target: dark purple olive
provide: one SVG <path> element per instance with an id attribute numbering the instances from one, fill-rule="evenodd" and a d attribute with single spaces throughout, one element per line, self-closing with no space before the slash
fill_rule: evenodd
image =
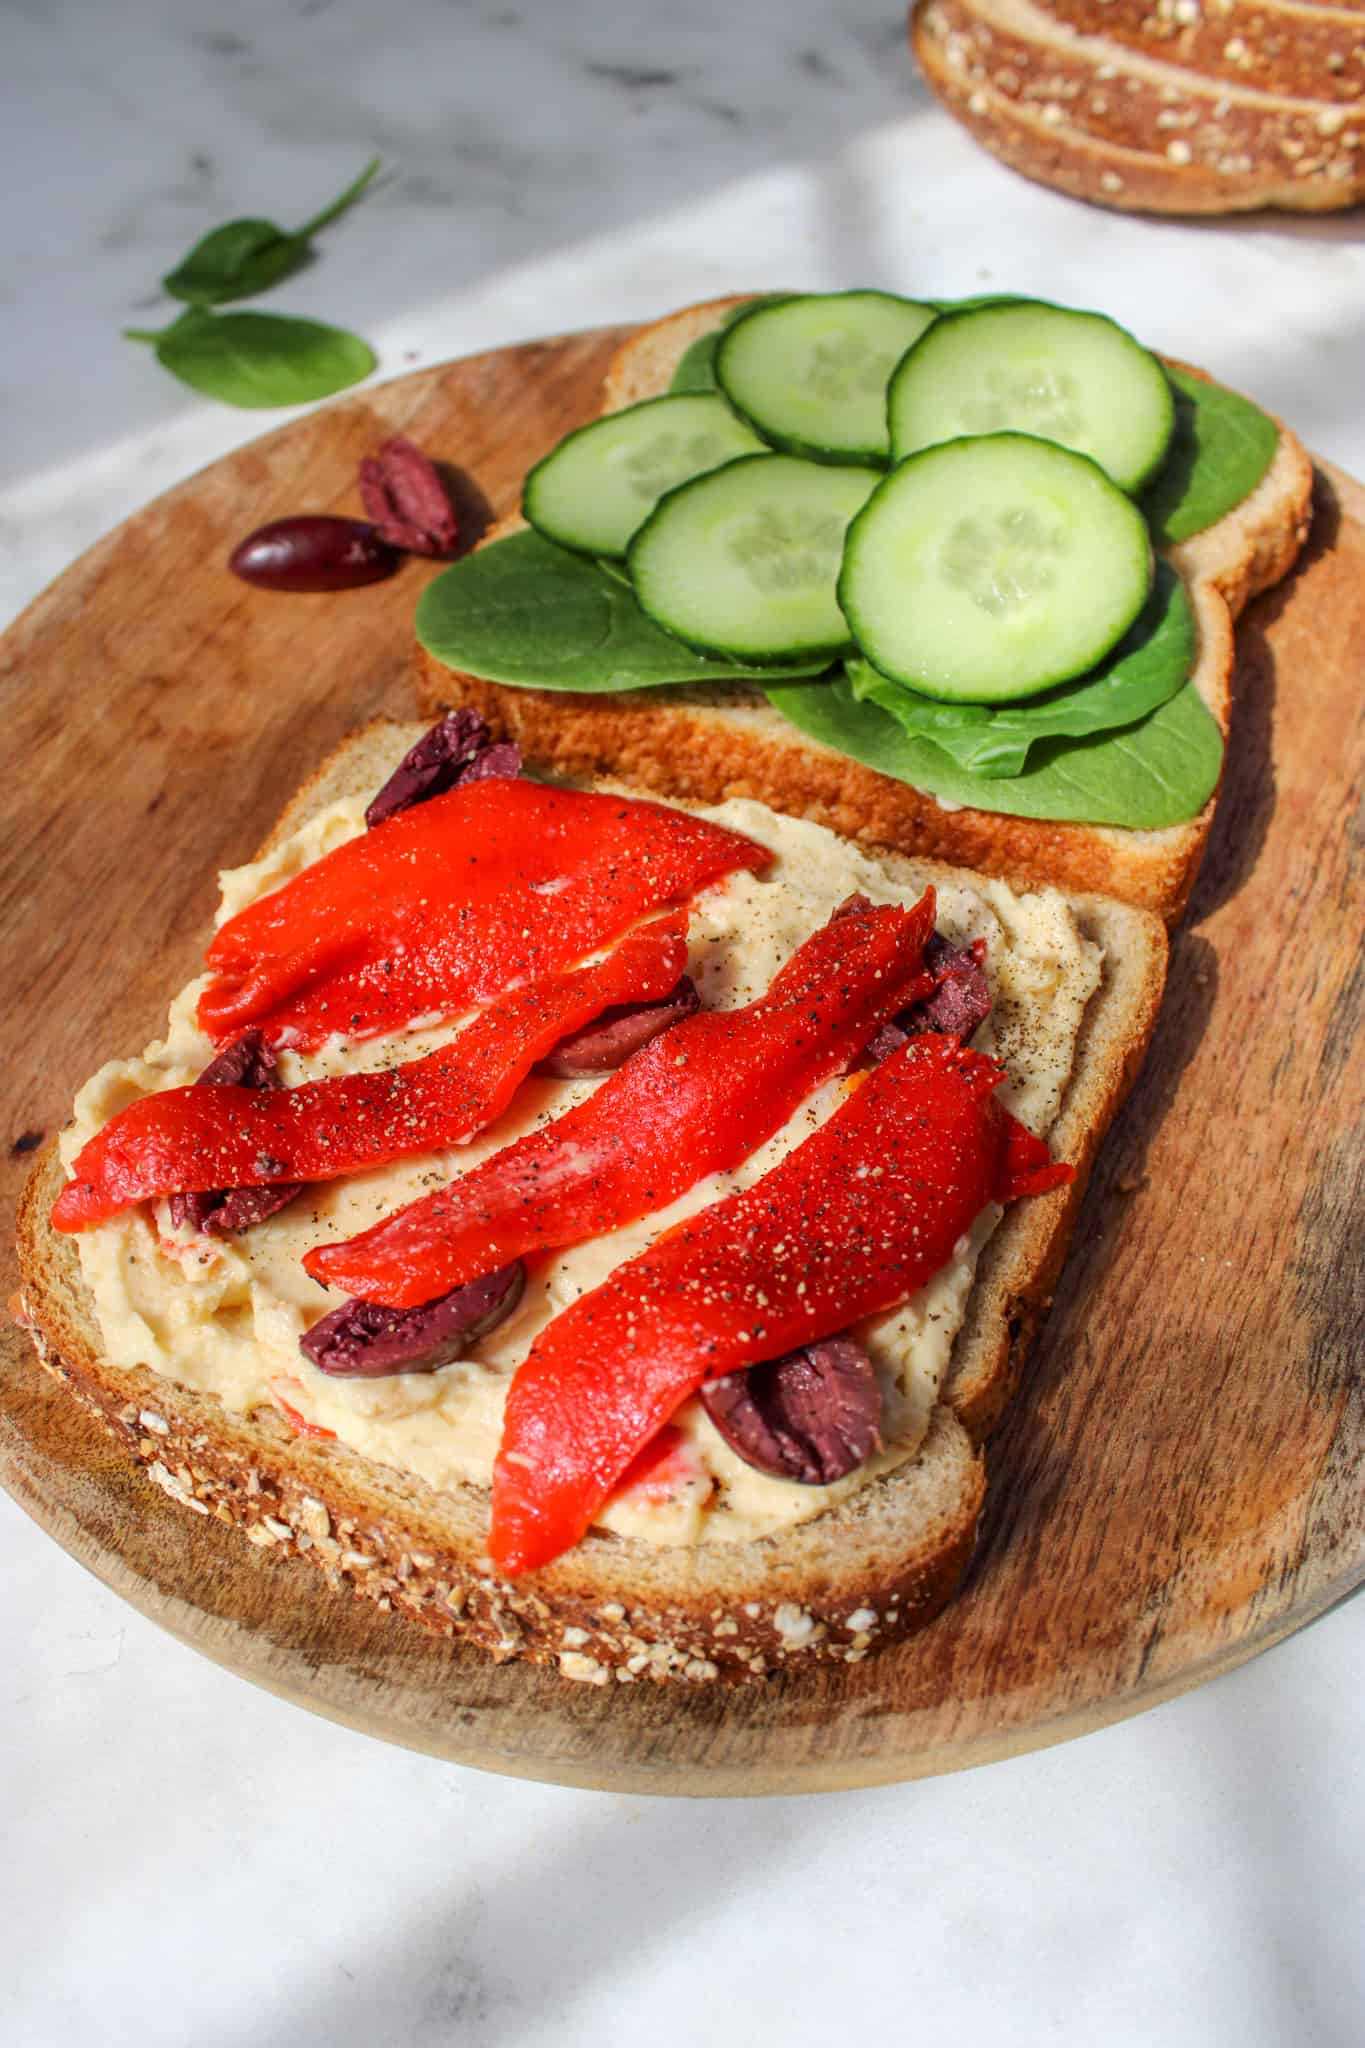
<path id="1" fill-rule="evenodd" d="M 434 1300 L 408 1309 L 388 1308 L 352 1297 L 308 1329 L 299 1341 L 302 1352 L 319 1369 L 332 1377 L 373 1378 L 403 1373 L 431 1372 L 464 1356 L 466 1349 L 508 1317 L 520 1303 L 527 1273 L 520 1259 L 486 1276 L 466 1283 Z"/>
<path id="2" fill-rule="evenodd" d="M 305 1183 L 277 1182 L 271 1185 L 172 1193 L 169 1198 L 169 1216 L 175 1227 L 190 1226 L 201 1233 L 218 1236 L 239 1234 L 283 1209 L 301 1193 Z M 271 1089 L 281 1085 L 276 1053 L 258 1028 L 250 1027 L 216 1056 L 202 1071 L 195 1085 Z"/>
<path id="3" fill-rule="evenodd" d="M 700 1009 L 700 995 L 690 976 L 683 976 L 671 994 L 661 1000 L 623 1004 L 609 1008 L 591 1023 L 561 1041 L 534 1069 L 537 1073 L 562 1078 L 590 1077 L 611 1072 L 622 1066 L 628 1058 L 677 1023 Z"/>
<path id="4" fill-rule="evenodd" d="M 235 575 L 259 588 L 290 592 L 318 592 L 348 589 L 383 579 L 395 571 L 400 557 L 367 522 L 331 515 L 296 515 L 269 522 L 248 535 L 232 552 L 228 566 Z"/>
<path id="5" fill-rule="evenodd" d="M 457 513 L 434 462 L 406 438 L 395 435 L 384 442 L 374 456 L 363 459 L 359 469 L 359 491 L 365 510 L 383 536 L 400 550 L 437 558 L 451 558 L 457 551 L 460 538 Z"/>
<path id="6" fill-rule="evenodd" d="M 801 1349 L 708 1382 L 701 1389 L 702 1404 L 722 1437 L 739 1457 L 759 1471 L 802 1484 L 828 1485 L 857 1469 L 880 1446 L 881 1390 L 871 1359 L 862 1345 L 845 1334 L 818 1340 Z"/>
<path id="7" fill-rule="evenodd" d="M 516 742 L 494 741 L 485 720 L 472 708 L 464 707 L 446 714 L 408 752 L 368 806 L 365 814 L 367 827 L 374 828 L 392 816 L 472 780 L 519 776 L 522 756 Z"/>

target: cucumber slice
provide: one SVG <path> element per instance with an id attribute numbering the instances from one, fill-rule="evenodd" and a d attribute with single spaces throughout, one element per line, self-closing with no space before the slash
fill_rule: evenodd
<path id="1" fill-rule="evenodd" d="M 418 602 L 415 622 L 418 639 L 431 656 L 451 670 L 511 686 L 582 694 L 627 691 L 670 685 L 713 687 L 746 675 L 771 680 L 779 671 L 770 661 L 757 668 L 732 661 L 714 661 L 694 651 L 646 618 L 624 571 L 567 551 L 527 527 L 470 552 L 427 583 Z M 780 664 L 780 673 L 808 675 L 828 665 L 820 659 Z"/>
<path id="2" fill-rule="evenodd" d="M 601 557 L 624 557 L 629 541 L 662 495 L 681 483 L 743 455 L 762 451 L 764 445 L 718 394 L 663 395 L 606 416 L 568 435 L 526 478 L 522 507 L 527 520 L 547 538 L 580 552 Z"/>
<path id="3" fill-rule="evenodd" d="M 847 660 L 843 669 L 854 701 L 875 703 L 912 736 L 931 741 L 961 768 L 992 779 L 1020 775 L 1035 744 L 1058 738 L 1075 739 L 1135 723 L 1175 695 L 1191 675 L 1197 656 L 1197 628 L 1184 584 L 1169 565 L 1158 560 L 1152 594 L 1131 630 L 1098 665 L 1075 681 L 1031 699 L 995 706 L 930 699 L 888 680 L 864 660 Z"/>
<path id="4" fill-rule="evenodd" d="M 772 293 L 755 297 L 731 308 L 719 318 L 717 325 L 702 335 L 685 350 L 677 365 L 669 386 L 670 393 L 714 392 L 718 389 L 714 368 L 715 354 L 723 333 L 737 320 L 758 309 L 780 303 L 796 295 L 789 293 Z"/>
<path id="5" fill-rule="evenodd" d="M 873 469 L 822 466 L 794 457 L 772 453 L 742 458 L 669 492 L 631 543 L 628 561 L 639 603 L 649 617 L 692 647 L 757 664 L 840 654 L 853 644 L 835 592 L 847 526 L 881 478 Z"/>
<path id="6" fill-rule="evenodd" d="M 930 697 L 990 704 L 1025 697 L 1085 672 L 1099 662 L 1135 621 L 1151 589 L 1154 558 L 1141 511 L 1087 458 L 1035 437 L 1006 433 L 957 440 L 908 458 L 880 483 L 849 530 L 837 593 L 860 649 L 881 673 Z"/>
<path id="7" fill-rule="evenodd" d="M 1124 491 L 1135 491 L 1161 467 L 1173 432 L 1175 415 L 1171 388 L 1159 362 L 1119 325 L 1101 315 L 1023 301 L 943 314 L 897 366 L 888 391 L 890 442 L 894 460 L 961 436 L 1013 430 L 1046 438 L 1095 460 Z"/>
<path id="8" fill-rule="evenodd" d="M 718 339 L 714 361 L 716 380 L 731 403 L 765 439 L 781 450 L 832 464 L 886 462 L 889 448 L 886 415 L 886 387 L 897 362 L 935 319 L 934 308 L 875 290 L 795 297 L 745 313 Z"/>

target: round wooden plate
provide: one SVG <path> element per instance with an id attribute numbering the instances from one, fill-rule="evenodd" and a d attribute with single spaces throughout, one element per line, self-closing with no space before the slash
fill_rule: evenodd
<path id="1" fill-rule="evenodd" d="M 860 1664 L 741 1688 L 581 1688 L 522 1665 L 502 1666 L 329 1590 L 309 1568 L 271 1558 L 167 1501 L 38 1369 L 22 1331 L 6 1324 L 0 1349 L 0 1478 L 36 1521 L 117 1592 L 198 1650 L 300 1705 L 393 1740 L 483 1767 L 565 1782 L 660 1792 L 742 1793 L 842 1787 L 958 1768 L 1075 1734 L 1150 1705 L 1236 1663 L 1314 1617 L 1365 1578 L 1360 1336 L 1364 1062 L 1352 1055 L 1361 1002 L 1361 651 L 1365 644 L 1365 492 L 1324 471 L 1312 543 L 1298 574 L 1244 621 L 1228 782 L 1194 905 L 1174 943 L 1168 994 L 1144 1075 L 1105 1150 L 1029 1381 L 989 1451 L 991 1485 L 978 1558 L 962 1595 L 929 1631 Z M 218 866 L 246 857 L 288 795 L 345 730 L 379 710 L 409 716 L 410 617 L 426 566 L 344 596 L 280 597 L 250 591 L 223 572 L 229 546 L 262 519 L 305 509 L 356 510 L 355 467 L 386 433 L 400 429 L 462 467 L 469 519 L 510 506 L 527 467 L 568 427 L 591 415 L 615 334 L 602 332 L 491 353 L 401 379 L 283 428 L 162 497 L 77 562 L 0 641 L 10 782 L 0 915 L 9 941 L 0 1097 L 10 1213 L 29 1152 L 97 1062 L 160 1031 L 166 998 L 197 966 Z"/>

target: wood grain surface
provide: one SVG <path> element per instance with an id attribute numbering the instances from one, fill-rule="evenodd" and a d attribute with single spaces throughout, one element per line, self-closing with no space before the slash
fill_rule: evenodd
<path id="1" fill-rule="evenodd" d="M 173 1505 L 39 1372 L 23 1332 L 5 1321 L 0 1339 L 0 1479 L 35 1519 L 118 1593 L 199 1650 L 301 1705 L 390 1739 L 490 1769 L 624 1790 L 739 1793 L 836 1787 L 953 1769 L 1075 1734 L 1171 1696 L 1301 1626 L 1365 1579 L 1364 1295 L 1365 1063 L 1360 1059 L 1365 631 L 1365 492 L 1324 468 L 1309 551 L 1292 581 L 1253 607 L 1241 629 L 1236 713 L 1225 796 L 1189 916 L 1174 942 L 1168 993 L 1145 1073 L 1111 1136 L 1025 1389 L 989 1450 L 991 1482 L 979 1553 L 962 1596 L 928 1632 L 862 1663 L 741 1688 L 584 1688 L 435 1639 Z M 177 488 L 100 543 L 43 596 L 0 642 L 7 777 L 1 911 L 5 943 L 0 1119 L 7 1214 L 39 1135 L 58 1126 L 87 1071 L 160 1031 L 168 994 L 195 971 L 214 900 L 214 870 L 247 856 L 288 795 L 343 732 L 378 710 L 409 716 L 411 614 L 427 565 L 344 596 L 278 597 L 247 590 L 222 570 L 229 547 L 260 520 L 303 509 L 354 511 L 357 459 L 397 428 L 460 465 L 468 514 L 509 507 L 528 464 L 594 408 L 612 333 L 500 351 L 404 378 L 286 427 Z"/>

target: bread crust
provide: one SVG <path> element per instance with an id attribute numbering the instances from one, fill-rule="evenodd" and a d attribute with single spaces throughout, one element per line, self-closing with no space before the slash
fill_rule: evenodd
<path id="1" fill-rule="evenodd" d="M 145 1369 L 118 1369 L 105 1360 L 74 1240 L 53 1234 L 47 1216 L 63 1177 L 55 1141 L 39 1156 L 20 1201 L 19 1242 L 23 1305 L 41 1361 L 117 1437 L 171 1499 L 239 1530 L 255 1545 L 314 1565 L 333 1583 L 444 1634 L 458 1634 L 500 1659 L 522 1655 L 586 1682 L 747 1680 L 795 1661 L 856 1662 L 874 1646 L 927 1623 L 953 1595 L 970 1560 L 985 1486 L 980 1441 L 1005 1407 L 1049 1298 L 1101 1138 L 1139 1069 L 1159 1003 L 1167 950 L 1160 921 L 1114 902 L 1078 897 L 1075 914 L 1106 951 L 1103 985 L 1089 1005 L 1052 1143 L 1078 1167 L 1075 1186 L 1012 1208 L 987 1245 L 928 1439 L 916 1458 L 819 1518 L 753 1544 L 669 1550 L 594 1530 L 574 1551 L 523 1581 L 500 1581 L 486 1559 L 487 1493 L 471 1486 L 441 1492 L 337 1444 L 297 1439 L 274 1409 L 234 1416 L 217 1400 Z M 377 721 L 340 747 L 287 806 L 262 854 L 327 802 L 373 788 L 422 728 Z"/>
<path id="2" fill-rule="evenodd" d="M 1350 45 L 1349 7 L 1302 0 L 1237 0 L 1235 26 L 1222 9 L 1154 9 L 1150 0 L 1048 0 L 1047 14 L 1082 36 L 1106 36 L 1138 55 L 1173 64 L 1206 79 L 1285 98 L 1352 105 L 1360 92 L 1362 52 Z"/>
<path id="3" fill-rule="evenodd" d="M 1108 893 L 1176 922 L 1185 907 L 1212 820 L 1213 798 L 1190 825 L 1142 835 L 1005 816 L 969 808 L 946 811 L 932 796 L 810 740 L 763 707 L 747 705 L 741 718 L 732 705 L 689 701 L 682 694 L 662 704 L 663 692 L 592 696 L 511 688 L 443 668 L 420 648 L 417 659 L 417 699 L 427 719 L 456 703 L 477 708 L 497 735 L 516 738 L 530 761 L 575 778 L 609 774 L 642 789 L 706 803 L 751 796 L 778 811 L 812 820 L 874 850 L 917 848 L 927 856 L 1005 877 L 1013 882 Z"/>
<path id="4" fill-rule="evenodd" d="M 930 795 L 805 737 L 751 689 L 643 691 L 593 694 L 514 688 L 448 668 L 416 644 L 416 688 L 419 705 L 428 719 L 459 703 L 476 707 L 499 735 L 515 737 L 531 761 L 572 776 L 613 775 L 644 789 L 704 802 L 749 795 L 788 815 L 807 817 L 872 848 L 899 848 L 1022 882 L 1111 895 L 1176 922 L 1187 903 L 1211 828 L 1217 791 L 1194 820 L 1156 832 L 1018 818 L 970 807 L 947 808 Z M 1251 597 L 1286 575 L 1307 536 L 1312 488 L 1312 466 L 1296 437 L 1278 421 L 1280 439 L 1269 471 L 1241 507 L 1213 527 L 1168 551 L 1189 589 L 1199 638 L 1195 682 L 1226 740 L 1230 723 L 1234 620 Z M 618 350 L 604 379 L 604 412 L 665 391 L 682 354 L 744 298 L 729 297 L 694 306 L 637 330 Z M 488 545 L 525 524 L 518 511 L 496 523 L 479 545 Z"/>
<path id="5" fill-rule="evenodd" d="M 643 1546 L 594 1532 L 562 1560 L 521 1581 L 499 1580 L 485 1556 L 488 1495 L 475 1487 L 440 1494 L 337 1444 L 298 1440 L 271 1410 L 233 1416 L 218 1401 L 144 1369 L 117 1369 L 99 1355 L 86 1317 L 70 1298 L 82 1282 L 66 1246 L 44 1245 L 47 1211 L 63 1179 L 55 1145 L 49 1145 L 25 1188 L 20 1213 L 23 1307 L 41 1364 L 122 1444 L 174 1503 L 232 1527 L 257 1547 L 319 1568 L 335 1591 L 366 1598 L 439 1634 L 460 1637 L 502 1662 L 521 1655 L 581 1682 L 747 1680 L 800 1658 L 826 1662 L 858 1662 L 875 1643 L 929 1622 L 950 1599 L 970 1561 L 985 1485 L 982 1455 L 947 1408 L 936 1412 L 930 1436 L 901 1488 L 922 1518 L 915 1542 L 870 1584 L 855 1516 L 842 1516 L 855 1541 L 842 1555 L 837 1531 L 821 1564 L 789 1556 L 758 1598 L 677 1568 L 651 1586 Z M 873 1609 L 870 1626 L 850 1625 Z"/>
<path id="6" fill-rule="evenodd" d="M 1265 207 L 1316 212 L 1353 206 L 1365 195 L 1365 167 L 1358 144 L 1365 135 L 1365 106 L 1352 96 L 1346 61 L 1356 45 L 1338 13 L 1257 7 L 1184 23 L 1145 5 L 1096 6 L 1077 0 L 1045 8 L 1024 0 L 916 0 L 909 29 L 916 58 L 939 99 L 983 146 L 1025 176 L 1117 210 L 1181 214 L 1216 214 Z"/>

